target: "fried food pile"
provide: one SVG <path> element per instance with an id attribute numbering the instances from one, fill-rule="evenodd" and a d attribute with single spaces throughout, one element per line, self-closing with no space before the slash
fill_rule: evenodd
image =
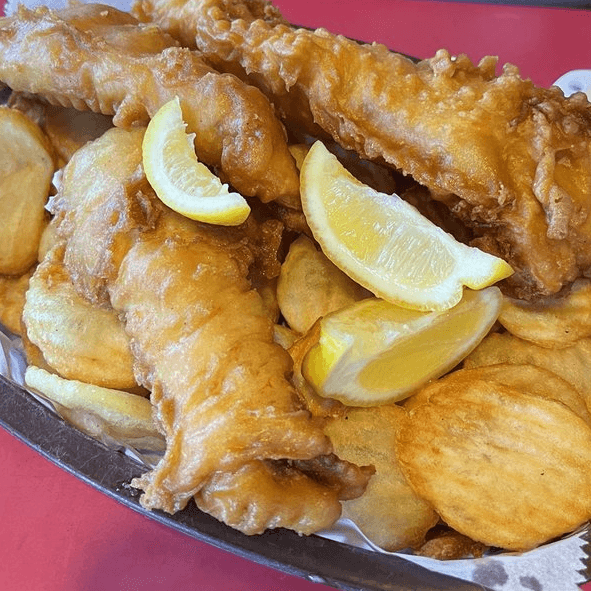
<path id="1" fill-rule="evenodd" d="M 61 11 L 21 9 L 0 21 L 0 82 L 12 90 L 8 106 L 0 108 L 3 150 L 0 167 L 0 234 L 11 238 L 0 245 L 0 323 L 21 337 L 28 361 L 27 385 L 54 401 L 57 410 L 86 432 L 162 452 L 157 464 L 131 483 L 142 491 L 141 505 L 174 513 L 194 501 L 200 509 L 249 535 L 282 526 L 307 535 L 331 527 L 341 515 L 351 518 L 374 544 L 391 551 L 406 549 L 443 559 L 482 555 L 489 547 L 524 551 L 573 531 L 591 520 L 591 290 L 588 279 L 591 196 L 591 109 L 581 94 L 566 100 L 558 89 L 539 89 L 508 65 L 498 77 L 493 57 L 476 65 L 443 52 L 418 64 L 381 46 L 360 44 L 327 32 L 293 28 L 270 3 L 259 0 L 139 0 L 131 15 L 99 4 L 79 4 Z M 508 261 L 517 272 L 500 283 L 504 303 L 493 328 L 455 369 L 414 390 L 400 403 L 358 408 L 323 395 L 305 379 L 305 356 L 319 341 L 321 319 L 373 295 L 331 262 L 313 237 L 300 203 L 298 171 L 311 144 L 321 139 L 352 174 L 383 191 L 398 193 L 451 235 Z M 159 199 L 143 173 L 142 147 L 146 126 L 159 108 L 177 96 L 199 160 L 248 200 L 252 212 L 244 224 L 229 227 L 194 221 L 177 214 Z"/>
<path id="2" fill-rule="evenodd" d="M 135 11 L 141 18 L 155 22 L 187 46 L 198 48 L 217 69 L 233 73 L 258 87 L 272 100 L 286 125 L 294 132 L 329 138 L 371 160 L 384 160 L 429 189 L 432 198 L 442 202 L 474 232 L 474 244 L 507 260 L 517 272 L 511 280 L 515 294 L 521 297 L 555 293 L 589 269 L 590 263 L 589 195 L 591 191 L 590 110 L 582 93 L 566 102 L 558 88 L 542 89 L 521 78 L 516 68 L 506 65 L 501 76 L 495 75 L 496 59 L 488 57 L 475 67 L 465 55 L 454 57 L 441 50 L 433 58 L 416 63 L 379 45 L 363 45 L 321 29 L 313 31 L 291 27 L 272 6 L 261 0 L 140 0 Z"/>

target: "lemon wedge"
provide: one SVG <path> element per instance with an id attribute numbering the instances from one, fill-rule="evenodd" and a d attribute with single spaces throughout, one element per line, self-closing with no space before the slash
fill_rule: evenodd
<path id="1" fill-rule="evenodd" d="M 305 378 L 319 395 L 336 399 L 349 406 L 372 406 L 399 401 L 407 397 L 431 379 L 437 378 L 450 370 L 472 351 L 489 331 L 499 314 L 502 304 L 502 293 L 494 286 L 478 291 L 466 290 L 460 302 L 450 310 L 425 312 L 404 308 L 377 298 L 363 300 L 325 316 L 320 322 L 320 334 L 318 342 L 310 349 L 303 360 L 302 371 Z"/>
<path id="2" fill-rule="evenodd" d="M 168 102 L 159 109 L 149 123 L 144 138 L 142 147 L 144 168 L 148 180 L 159 198 L 172 209 L 189 218 L 207 223 L 232 226 L 244 222 L 250 212 L 250 206 L 240 194 L 228 191 L 228 185 L 223 183 L 202 163 L 198 161 L 194 148 L 194 134 L 186 134 L 179 99 L 175 98 Z"/>
<path id="3" fill-rule="evenodd" d="M 326 256 L 353 279 L 379 297 L 406 307 L 421 310 L 441 310 L 450 308 L 462 298 L 463 285 L 475 289 L 484 288 L 512 274 L 513 270 L 505 261 L 482 251 L 457 242 L 453 237 L 425 218 L 412 206 L 395 194 L 388 195 L 377 192 L 354 178 L 325 147 L 321 142 L 315 142 L 304 161 L 301 170 L 301 189 L 302 203 L 308 224 Z"/>

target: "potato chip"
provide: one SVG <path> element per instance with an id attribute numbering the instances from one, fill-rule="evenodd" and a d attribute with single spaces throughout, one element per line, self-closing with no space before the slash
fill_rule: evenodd
<path id="1" fill-rule="evenodd" d="M 396 448 L 402 472 L 417 494 L 429 502 L 451 528 L 486 545 L 519 551 L 530 549 L 577 528 L 591 518 L 591 427 L 564 404 L 499 384 L 482 380 L 444 380 L 426 402 L 410 410 L 397 435 Z"/>
<path id="2" fill-rule="evenodd" d="M 52 220 L 44 228 L 40 238 L 38 253 L 38 262 L 41 262 L 49 252 L 51 250 L 56 246 L 60 240 L 57 231 L 58 223 Z"/>
<path id="3" fill-rule="evenodd" d="M 157 430 L 152 413 L 152 406 L 148 399 L 122 391 L 95 386 L 75 380 L 68 380 L 33 366 L 28 366 L 25 375 L 25 381 L 27 386 L 39 392 L 56 404 L 56 409 L 63 417 L 90 436 L 103 440 L 110 438 L 117 442 L 126 443 L 140 449 L 155 451 L 163 451 L 165 446 L 164 439 Z"/>
<path id="4" fill-rule="evenodd" d="M 279 344 L 285 349 L 287 350 L 294 345 L 294 344 L 299 337 L 299 335 L 287 327 L 279 324 L 274 324 L 274 341 Z"/>
<path id="5" fill-rule="evenodd" d="M 23 312 L 23 319 L 29 340 L 39 348 L 47 364 L 63 377 L 110 388 L 127 389 L 136 386 L 129 340 L 115 312 L 109 308 L 101 308 L 90 303 L 77 293 L 65 269 L 57 257 L 56 251 L 52 251 L 39 266 L 31 278 Z"/>
<path id="6" fill-rule="evenodd" d="M 561 348 L 570 346 L 580 339 L 591 336 L 591 281 L 587 279 L 580 279 L 574 282 L 568 294 L 562 297 L 554 296 L 531 302 L 505 297 L 498 321 L 513 335 L 541 346 L 551 348 Z"/>
<path id="7" fill-rule="evenodd" d="M 16 109 L 0 106 L 0 236 L 0 274 L 20 275 L 26 272 L 37 260 L 37 254 L 40 237 L 46 222 L 46 214 L 44 207 L 48 197 L 54 168 L 50 144 L 39 127 L 25 115 Z"/>
<path id="8" fill-rule="evenodd" d="M 305 236 L 301 236 L 290 245 L 289 252 L 281 268 L 277 289 L 277 297 L 282 314 L 291 328 L 302 334 L 309 330 L 317 319 L 331 312 L 370 296 L 369 292 L 357 284 L 331 262 L 321 251 L 317 250 L 312 241 Z"/>
<path id="9" fill-rule="evenodd" d="M 515 364 L 502 363 L 494 365 L 477 367 L 470 369 L 461 369 L 450 374 L 443 380 L 434 383 L 415 394 L 404 406 L 408 410 L 427 401 L 430 395 L 439 389 L 444 388 L 452 381 L 456 382 L 476 380 L 483 380 L 511 387 L 523 392 L 562 402 L 588 423 L 591 425 L 591 417 L 583 397 L 574 386 L 550 371 L 530 364 Z"/>
<path id="10" fill-rule="evenodd" d="M 19 335 L 21 334 L 21 318 L 23 309 L 25 302 L 25 294 L 28 288 L 33 269 L 21 276 L 0 276 L 0 323 L 13 333 Z"/>
<path id="11" fill-rule="evenodd" d="M 370 480 L 365 492 L 361 497 L 343 503 L 343 516 L 351 519 L 372 542 L 389 551 L 394 551 L 422 544 L 429 529 L 436 524 L 439 518 L 430 505 L 415 494 L 406 481 L 399 468 L 395 453 L 395 441 L 396 433 L 406 414 L 402 408 L 392 405 L 362 408 L 348 408 L 343 416 L 330 419 L 324 430 L 331 440 L 337 455 L 341 458 L 360 465 L 373 465 L 376 471 Z"/>
<path id="12" fill-rule="evenodd" d="M 560 349 L 549 349 L 518 338 L 508 333 L 493 333 L 485 338 L 480 344 L 464 361 L 464 368 L 470 368 L 501 363 L 518 364 L 530 364 L 547 369 L 575 387 L 585 400 L 587 408 L 591 413 L 591 339 L 580 339 L 572 346 Z"/>

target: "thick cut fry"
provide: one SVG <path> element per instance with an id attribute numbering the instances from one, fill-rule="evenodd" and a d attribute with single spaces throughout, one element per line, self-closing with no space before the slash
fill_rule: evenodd
<path id="1" fill-rule="evenodd" d="M 587 279 L 579 279 L 571 286 L 566 295 L 545 298 L 531 302 L 506 297 L 499 316 L 499 321 L 509 332 L 518 337 L 543 347 L 554 348 L 568 347 L 573 344 L 579 339 L 591 337 L 591 281 Z"/>
<path id="2" fill-rule="evenodd" d="M 480 344 L 464 361 L 464 368 L 471 368 L 502 363 L 517 364 L 529 364 L 543 368 L 552 372 L 576 388 L 584 399 L 588 409 L 591 413 L 591 339 L 580 339 L 572 346 L 560 349 L 548 349 L 520 339 L 507 333 L 493 333 L 483 340 Z"/>
<path id="3" fill-rule="evenodd" d="M 591 518 L 591 427 L 564 404 L 483 380 L 458 381 L 450 380 L 445 388 L 437 387 L 426 403 L 412 409 L 397 435 L 397 454 L 404 475 L 416 493 L 430 503 L 449 526 L 472 539 L 491 546 L 520 551 L 530 549 L 576 528 Z"/>
<path id="4" fill-rule="evenodd" d="M 351 279 L 337 267 L 305 236 L 301 236 L 290 245 L 289 252 L 282 266 L 277 287 L 277 298 L 281 312 L 291 328 L 301 334 L 307 332 L 318 319 L 331 312 L 373 295 Z"/>
<path id="5" fill-rule="evenodd" d="M 363 496 L 343 503 L 343 516 L 350 518 L 372 542 L 386 550 L 394 551 L 422 544 L 429 529 L 436 524 L 439 518 L 429 503 L 417 496 L 407 483 L 399 468 L 395 452 L 395 441 L 396 433 L 405 417 L 405 412 L 401 407 L 384 405 L 370 408 L 348 408 L 343 415 L 329 420 L 325 429 L 333 444 L 336 453 L 341 457 L 359 465 L 371 465 L 375 467 L 375 471 Z"/>
<path id="6" fill-rule="evenodd" d="M 117 315 L 111 307 L 93 305 L 77 293 L 68 274 L 61 261 L 61 247 L 52 250 L 38 267 L 31 279 L 23 312 L 23 319 L 29 340 L 39 348 L 47 364 L 62 377 L 108 388 L 127 389 L 137 387 L 133 369 L 133 360 L 129 339 Z"/>
<path id="7" fill-rule="evenodd" d="M 0 80 L 16 91 L 34 92 L 55 104 L 114 115 L 113 124 L 125 127 L 145 125 L 162 105 L 178 95 L 189 132 L 196 133 L 195 147 L 201 162 L 220 168 L 226 180 L 244 195 L 256 195 L 267 201 L 274 199 L 297 200 L 299 183 L 296 168 L 287 146 L 284 130 L 267 99 L 257 89 L 248 86 L 233 76 L 220 74 L 206 64 L 199 54 L 175 46 L 176 42 L 156 27 L 139 25 L 132 16 L 109 6 L 97 4 L 79 4 L 55 13 L 43 7 L 30 11 L 22 6 L 14 16 L 0 19 Z"/>
<path id="8" fill-rule="evenodd" d="M 29 366 L 26 371 L 25 378 L 27 386 L 39 392 L 57 405 L 57 410 L 67 419 L 89 435 L 103 440 L 108 437 L 113 441 L 125 443 L 142 450 L 163 451 L 165 447 L 164 439 L 158 431 L 152 417 L 152 406 L 146 398 L 118 390 L 99 387 L 75 380 L 67 380 L 34 366 Z"/>
<path id="9" fill-rule="evenodd" d="M 49 194 L 51 179 L 54 169 L 50 143 L 38 126 L 20 111 L 0 106 L 0 274 L 20 275 L 26 272 L 37 260 L 37 252 L 42 232 L 46 224 L 44 207 Z"/>

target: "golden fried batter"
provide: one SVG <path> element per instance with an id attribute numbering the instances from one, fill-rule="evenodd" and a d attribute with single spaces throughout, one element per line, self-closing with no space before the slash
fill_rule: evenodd
<path id="1" fill-rule="evenodd" d="M 195 145 L 198 156 L 205 163 L 220 169 L 220 174 L 245 196 L 256 195 L 267 201 L 274 199 L 290 200 L 298 196 L 299 181 L 294 162 L 287 147 L 284 130 L 268 101 L 258 90 L 229 75 L 221 75 L 206 64 L 198 53 L 176 47 L 176 42 L 153 25 L 141 25 L 130 15 L 101 4 L 82 4 L 54 13 L 45 7 L 29 10 L 21 6 L 15 16 L 0 19 L 0 80 L 15 90 L 35 93 L 52 103 L 113 115 L 115 125 L 124 127 L 145 124 L 163 104 L 178 95 L 188 131 L 196 134 Z"/>
<path id="2" fill-rule="evenodd" d="M 443 50 L 418 64 L 377 44 L 363 45 L 323 30 L 295 29 L 285 23 L 276 9 L 261 0 L 142 0 L 135 9 L 144 19 L 152 19 L 188 46 L 197 46 L 218 69 L 238 74 L 258 86 L 271 98 L 280 114 L 294 124 L 313 133 L 320 128 L 344 147 L 356 150 L 363 158 L 384 160 L 428 188 L 480 237 L 474 244 L 507 260 L 517 272 L 508 281 L 520 297 L 555 293 L 591 267 L 591 108 L 582 93 L 565 100 L 559 88 L 541 89 L 520 77 L 517 68 L 507 65 L 501 76 L 496 76 L 496 59 L 488 56 L 477 67 L 464 55 L 453 57 Z"/>

